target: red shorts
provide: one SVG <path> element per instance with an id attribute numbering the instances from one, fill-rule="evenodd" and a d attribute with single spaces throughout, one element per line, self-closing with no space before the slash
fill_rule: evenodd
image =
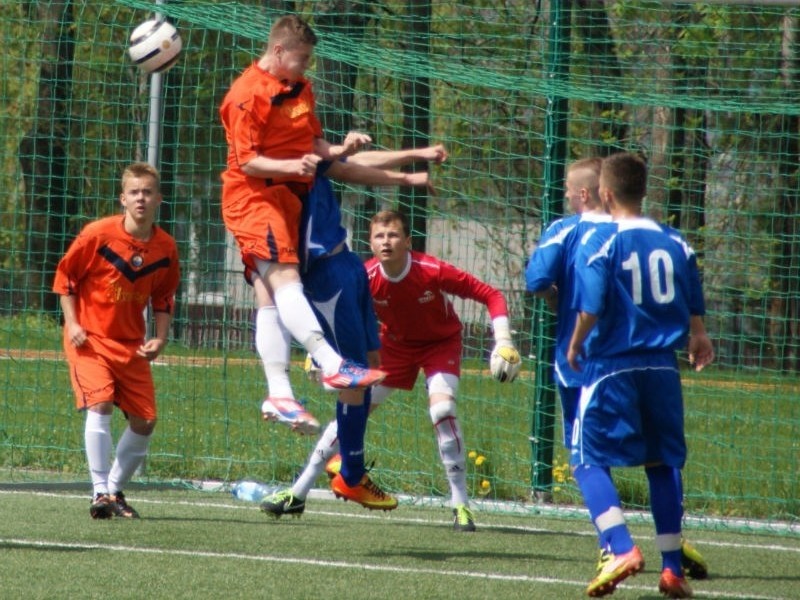
<path id="1" fill-rule="evenodd" d="M 96 404 L 112 401 L 125 413 L 148 420 L 154 420 L 157 416 L 154 387 L 150 363 L 147 359 L 135 354 L 142 342 L 122 342 L 96 336 L 90 334 L 86 342 L 77 349 L 65 338 L 64 343 L 65 351 L 70 370 L 70 376 L 78 410 L 84 410 Z"/>
<path id="2" fill-rule="evenodd" d="M 285 185 L 268 186 L 262 181 L 259 187 L 245 185 L 223 193 L 223 217 L 226 227 L 235 238 L 240 249 L 243 263 L 250 269 L 255 270 L 255 260 L 260 259 L 265 261 L 292 264 L 299 264 L 298 251 L 299 233 L 302 203 L 299 197 Z"/>
<path id="3" fill-rule="evenodd" d="M 388 373 L 381 385 L 397 389 L 412 390 L 421 369 L 427 379 L 437 373 L 448 373 L 460 378 L 460 366 L 462 350 L 462 342 L 460 333 L 448 339 L 423 345 L 395 344 L 385 338 L 381 340 L 382 346 L 380 350 L 381 363 L 380 368 Z"/>

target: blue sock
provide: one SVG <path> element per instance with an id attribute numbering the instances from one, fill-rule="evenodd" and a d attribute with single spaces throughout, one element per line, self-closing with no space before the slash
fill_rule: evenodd
<path id="1" fill-rule="evenodd" d="M 366 471 L 364 456 L 364 439 L 368 412 L 365 405 L 348 405 L 337 400 L 336 413 L 340 453 L 342 460 L 341 475 L 347 485 L 352 487 L 358 484 Z"/>
<path id="2" fill-rule="evenodd" d="M 574 472 L 574 476 L 580 488 L 593 522 L 598 531 L 600 548 L 609 548 L 614 554 L 625 554 L 633 549 L 634 544 L 622 515 L 621 503 L 609 471 L 601 467 L 589 465 L 579 465 Z M 597 518 L 603 517 L 602 522 Z"/>
<path id="3" fill-rule="evenodd" d="M 610 551 L 610 547 L 607 543 L 603 543 L 599 535 L 598 537 L 598 544 L 599 548 L 602 552 L 603 550 L 611 552 Z M 605 472 L 611 477 L 611 473 L 610 468 L 606 467 L 602 467 Z M 613 483 L 613 479 L 612 477 L 612 481 Z"/>
<path id="4" fill-rule="evenodd" d="M 656 541 L 662 556 L 662 568 L 671 568 L 676 575 L 682 573 L 680 544 L 681 536 L 682 504 L 682 481 L 680 470 L 666 465 L 660 465 L 645 468 L 649 484 L 651 510 L 656 528 Z"/>
<path id="5" fill-rule="evenodd" d="M 364 389 L 364 400 L 363 405 L 368 417 L 370 411 L 371 403 L 371 397 L 372 387 Z"/>
<path id="6" fill-rule="evenodd" d="M 682 476 L 681 469 L 674 467 L 670 467 L 673 472 L 673 476 L 676 482 L 678 498 L 680 503 L 680 510 L 681 516 L 683 516 L 684 510 L 683 502 L 684 496 L 683 489 Z"/>

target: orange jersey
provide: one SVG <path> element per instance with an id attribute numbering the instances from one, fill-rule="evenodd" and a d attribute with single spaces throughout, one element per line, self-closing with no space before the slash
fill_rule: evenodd
<path id="1" fill-rule="evenodd" d="M 76 295 L 77 321 L 88 333 L 122 341 L 144 340 L 146 330 L 143 313 L 150 300 L 153 311 L 173 313 L 174 299 L 179 281 L 179 263 L 176 243 L 172 236 L 156 226 L 150 240 L 145 242 L 138 240 L 126 232 L 123 226 L 123 216 L 117 215 L 95 221 L 85 226 L 57 266 L 53 289 L 58 295 Z"/>
<path id="2" fill-rule="evenodd" d="M 296 192 L 278 184 L 284 182 L 311 183 L 312 177 L 276 177 L 269 180 L 246 175 L 240 167 L 260 155 L 273 159 L 298 159 L 313 152 L 315 138 L 322 137 L 321 126 L 314 112 L 315 102 L 310 82 L 302 78 L 293 85 L 286 85 L 253 63 L 233 82 L 220 107 L 220 117 L 225 128 L 228 147 L 227 168 L 223 173 L 222 213 L 225 224 L 239 245 L 245 266 L 255 270 L 255 259 L 297 264 L 301 203 Z"/>
<path id="3" fill-rule="evenodd" d="M 224 185 L 223 194 L 223 205 L 227 198 L 252 193 L 251 189 L 264 188 L 265 180 L 246 176 L 240 167 L 259 155 L 274 159 L 296 159 L 313 152 L 315 138 L 322 137 L 322 128 L 315 114 L 315 101 L 310 82 L 302 78 L 293 85 L 286 85 L 253 63 L 233 82 L 220 107 L 220 116 L 225 129 L 228 146 L 227 169 L 222 175 Z M 274 178 L 275 184 L 285 180 L 311 182 L 313 177 L 300 177 Z"/>

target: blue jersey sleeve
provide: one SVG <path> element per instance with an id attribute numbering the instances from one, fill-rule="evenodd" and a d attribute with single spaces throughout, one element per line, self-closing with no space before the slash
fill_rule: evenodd
<path id="1" fill-rule="evenodd" d="M 566 249 L 565 242 L 567 236 L 577 223 L 576 217 L 558 219 L 546 229 L 536 249 L 531 256 L 526 267 L 526 291 L 531 292 L 541 292 L 546 290 L 553 284 L 557 285 L 563 274 L 565 261 L 564 257 Z"/>
<path id="2" fill-rule="evenodd" d="M 347 239 L 347 231 L 342 225 L 342 219 L 340 207 L 331 181 L 323 175 L 330 163 L 325 160 L 319 163 L 314 183 L 304 204 L 301 216 L 300 239 L 301 272 L 306 272 L 315 261 L 327 255 Z"/>

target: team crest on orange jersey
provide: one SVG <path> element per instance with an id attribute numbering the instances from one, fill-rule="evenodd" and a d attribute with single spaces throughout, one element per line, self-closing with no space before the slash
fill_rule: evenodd
<path id="1" fill-rule="evenodd" d="M 294 105 L 284 105 L 282 108 L 286 116 L 291 119 L 296 119 L 305 115 L 310 112 L 310 106 L 306 101 L 301 101 Z"/>

